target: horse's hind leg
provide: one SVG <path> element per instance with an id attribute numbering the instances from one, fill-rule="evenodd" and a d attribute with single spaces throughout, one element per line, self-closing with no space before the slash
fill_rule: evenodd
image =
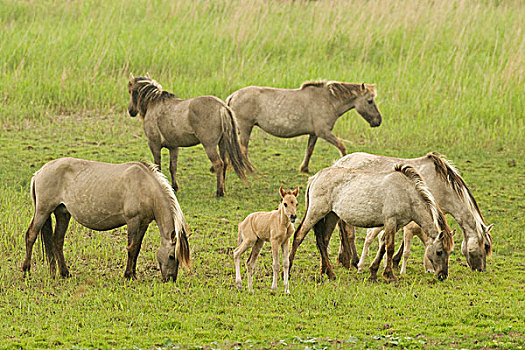
<path id="1" fill-rule="evenodd" d="M 375 239 L 383 229 L 384 228 L 380 227 L 378 228 L 368 229 L 361 255 L 358 265 L 357 264 L 358 269 L 357 273 L 362 273 L 364 270 L 366 262 L 366 258 L 368 254 L 370 245 L 372 244 Z"/>
<path id="2" fill-rule="evenodd" d="M 250 255 L 248 261 L 247 259 L 246 265 L 248 281 L 248 290 L 252 292 L 253 292 L 253 277 L 255 269 L 257 259 L 264 244 L 264 240 L 258 239 L 255 243 L 253 247 Z"/>
<path id="3" fill-rule="evenodd" d="M 49 266 L 49 271 L 52 278 L 54 278 L 56 274 L 56 251 L 54 245 L 54 240 L 52 224 L 51 220 L 51 216 L 45 221 L 45 222 L 41 229 L 42 237 L 44 245 L 45 252 Z"/>
<path id="4" fill-rule="evenodd" d="M 305 154 L 305 156 L 302 163 L 299 168 L 300 172 L 306 173 L 310 172 L 308 168 L 310 159 L 314 150 L 314 148 L 318 138 L 316 135 L 309 135 L 309 137 Z"/>
<path id="5" fill-rule="evenodd" d="M 351 265 L 357 268 L 359 259 L 357 251 L 355 244 L 355 228 L 352 226 L 341 220 L 340 220 L 338 224 L 339 225 L 340 239 L 341 241 L 339 251 L 338 260 L 345 268 L 349 269 Z"/>
<path id="6" fill-rule="evenodd" d="M 170 166 L 169 168 L 172 180 L 172 186 L 174 191 L 177 192 L 179 187 L 176 178 L 177 166 L 177 162 L 179 149 L 178 147 L 174 147 L 169 149 L 170 161 Z"/>
<path id="7" fill-rule="evenodd" d="M 243 240 L 239 239 L 240 243 L 238 247 L 234 250 L 233 255 L 235 265 L 236 275 L 236 284 L 237 288 L 241 289 L 241 283 L 240 262 L 240 258 L 242 254 L 256 243 L 257 238 L 253 239 L 254 238 L 244 237 L 241 226 L 244 222 L 239 225 L 239 236 Z"/>
<path id="8" fill-rule="evenodd" d="M 24 260 L 22 264 L 22 268 L 23 272 L 29 272 L 31 265 L 31 258 L 33 246 L 36 240 L 38 235 L 41 231 L 44 225 L 51 225 L 51 220 L 50 215 L 51 211 L 42 211 L 35 208 L 35 214 L 25 235 L 26 255 Z"/>
<path id="9" fill-rule="evenodd" d="M 60 206 L 56 208 L 54 212 L 56 220 L 55 230 L 54 237 L 54 245 L 55 255 L 58 262 L 61 277 L 69 277 L 70 275 L 68 268 L 65 261 L 63 250 L 65 234 L 67 230 L 70 221 L 71 215 L 67 210 L 64 205 L 60 205 Z"/>
<path id="10" fill-rule="evenodd" d="M 223 161 L 219 155 L 217 151 L 217 145 L 203 145 L 205 150 L 210 160 L 211 161 L 217 177 L 217 188 L 216 197 L 223 197 L 225 193 L 224 174 L 223 172 L 225 165 Z"/>
<path id="11" fill-rule="evenodd" d="M 339 217 L 335 213 L 331 212 L 325 218 L 321 220 L 314 226 L 314 230 L 316 238 L 316 243 L 318 248 L 321 255 L 321 274 L 326 273 L 329 279 L 335 279 L 336 277 L 335 273 L 334 273 L 329 259 L 327 245 L 338 221 L 339 221 Z"/>

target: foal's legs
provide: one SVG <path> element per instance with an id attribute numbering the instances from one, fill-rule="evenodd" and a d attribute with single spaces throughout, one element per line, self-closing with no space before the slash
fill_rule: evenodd
<path id="1" fill-rule="evenodd" d="M 368 229 L 360 259 L 358 265 L 357 264 L 358 269 L 357 273 L 362 273 L 364 270 L 366 262 L 366 258 L 368 254 L 370 245 L 371 245 L 377 236 L 383 229 L 382 227 L 378 227 L 376 228 Z"/>
<path id="2" fill-rule="evenodd" d="M 331 133 L 331 131 L 327 130 L 326 132 L 320 135 L 319 136 L 324 139 L 338 148 L 341 154 L 341 156 L 345 156 L 346 154 L 346 149 L 341 140 Z"/>
<path id="3" fill-rule="evenodd" d="M 338 259 L 339 263 L 343 265 L 345 268 L 349 269 L 351 264 L 352 265 L 357 268 L 359 259 L 355 243 L 355 227 L 348 224 L 341 219 L 338 223 L 339 227 L 340 239 L 341 243 L 340 243 Z"/>
<path id="4" fill-rule="evenodd" d="M 309 172 L 308 168 L 309 162 L 313 152 L 316 142 L 318 138 L 316 135 L 311 134 L 309 137 L 306 150 L 305 156 L 303 161 L 301 165 L 300 166 L 300 172 L 307 173 Z"/>
<path id="5" fill-rule="evenodd" d="M 236 272 L 236 284 L 237 288 L 241 288 L 241 283 L 240 262 L 240 258 L 243 253 L 257 242 L 257 238 L 253 239 L 252 237 L 251 239 L 243 236 L 242 231 L 241 233 L 240 231 L 239 236 L 243 238 L 243 239 L 239 246 L 234 250 L 233 254 Z M 241 230 L 241 227 L 239 227 L 239 230 Z"/>
<path id="6" fill-rule="evenodd" d="M 172 180 L 172 186 L 174 191 L 177 192 L 179 187 L 176 179 L 177 165 L 177 161 L 178 157 L 179 147 L 174 147 L 169 149 L 170 161 L 170 166 L 169 168 Z"/>
<path id="7" fill-rule="evenodd" d="M 283 279 L 284 289 L 285 293 L 289 294 L 290 293 L 289 288 L 289 269 L 290 265 L 289 258 L 289 239 L 286 239 L 284 243 L 281 246 L 282 251 L 283 267 Z M 288 232 L 287 237 L 290 237 L 293 232 L 293 226 L 289 226 L 288 228 Z"/>
<path id="8" fill-rule="evenodd" d="M 206 145 L 203 144 L 205 150 L 211 162 L 216 174 L 217 178 L 217 188 L 216 197 L 220 197 L 224 196 L 225 192 L 224 175 L 224 169 L 225 165 L 218 152 L 217 151 L 217 144 L 213 145 L 206 144 Z"/>
<path id="9" fill-rule="evenodd" d="M 249 291 L 253 293 L 253 277 L 255 269 L 257 259 L 264 244 L 264 241 L 258 238 L 253 247 L 249 258 L 246 263 L 247 272 L 248 280 L 248 287 Z M 239 274 L 239 279 L 240 277 L 240 272 Z"/>
<path id="10" fill-rule="evenodd" d="M 69 277 L 70 275 L 69 271 L 64 258 L 63 249 L 65 234 L 67 230 L 71 216 L 67 209 L 62 204 L 56 208 L 54 212 L 56 220 L 55 230 L 54 237 L 54 244 L 55 254 L 59 267 L 61 277 Z"/>
<path id="11" fill-rule="evenodd" d="M 125 278 L 130 279 L 136 279 L 136 262 L 140 251 L 143 238 L 148 226 L 147 224 L 143 224 L 139 218 L 133 218 L 127 222 L 128 230 L 128 244 L 127 248 L 128 252 L 128 257 L 126 269 L 124 275 Z"/>

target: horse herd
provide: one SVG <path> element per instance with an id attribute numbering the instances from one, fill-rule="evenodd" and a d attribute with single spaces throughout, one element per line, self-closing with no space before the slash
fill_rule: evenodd
<path id="1" fill-rule="evenodd" d="M 64 238 L 71 216 L 87 228 L 102 231 L 128 225 L 128 258 L 124 277 L 136 279 L 136 263 L 144 235 L 151 221 L 156 220 L 161 236 L 157 257 L 163 281 L 176 280 L 179 266 L 190 268 L 189 230 L 174 192 L 179 189 L 176 177 L 178 148 L 202 144 L 217 178 L 216 197 L 225 196 L 226 167 L 229 163 L 241 179 L 255 170 L 248 158 L 248 145 L 252 128 L 256 126 L 273 135 L 287 138 L 308 134 L 309 140 L 300 170 L 306 173 L 317 138 L 321 137 L 338 148 L 343 158 L 311 177 L 306 188 L 306 210 L 302 222 L 294 229 L 299 188 L 293 191 L 280 188 L 281 202 L 275 211 L 252 213 L 239 224 L 238 246 L 234 251 L 237 287 L 241 287 L 240 258 L 245 251 L 253 248 L 246 264 L 249 289 L 253 291 L 253 276 L 256 260 L 265 241 L 271 242 L 273 261 L 273 278 L 272 289 L 276 290 L 279 273 L 279 249 L 282 249 L 284 289 L 289 294 L 288 275 L 298 248 L 308 232 L 313 228 L 321 258 L 321 271 L 331 278 L 336 278 L 328 257 L 328 245 L 335 226 L 339 225 L 341 241 L 338 260 L 348 269 L 352 264 L 362 273 L 369 246 L 376 237 L 380 236 L 380 247 L 370 268 L 370 279 L 376 279 L 380 263 L 386 252 L 385 279 L 394 280 L 393 268 L 404 258 L 400 273 L 405 273 L 412 235 L 417 235 L 425 245 L 424 266 L 426 271 L 435 273 L 439 280 L 447 279 L 449 256 L 454 246 L 453 235 L 444 214 L 452 215 L 464 233 L 461 250 L 472 270 L 486 270 L 486 259 L 492 252 L 491 225 L 486 225 L 475 199 L 457 170 L 441 154 L 433 153 L 414 159 L 403 159 L 363 153 L 346 154 L 345 146 L 331 131 L 338 117 L 354 108 L 373 127 L 381 125 L 381 115 L 375 103 L 376 91 L 374 85 L 333 82 L 307 82 L 297 89 L 280 89 L 253 86 L 240 89 L 228 97 L 225 102 L 214 96 L 181 99 L 166 91 L 148 75 L 141 77 L 130 76 L 128 90 L 130 97 L 128 112 L 131 117 L 140 116 L 155 165 L 145 162 L 113 164 L 70 158 L 62 158 L 49 162 L 34 174 L 31 183 L 31 196 L 36 210 L 25 236 L 26 254 L 21 270 L 29 273 L 33 246 L 40 233 L 51 275 L 55 277 L 57 264 L 62 277 L 70 276 L 63 252 Z M 169 149 L 172 186 L 161 172 L 161 151 L 163 147 Z M 355 227 L 369 228 L 360 259 L 355 247 Z M 403 244 L 394 255 L 394 237 L 399 228 L 404 228 Z M 55 215 L 55 228 L 52 227 L 51 214 Z M 293 243 L 290 251 L 289 242 L 293 234 Z"/>

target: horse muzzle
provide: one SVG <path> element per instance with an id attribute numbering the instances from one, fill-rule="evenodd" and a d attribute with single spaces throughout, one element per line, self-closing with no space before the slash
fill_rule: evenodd
<path id="1" fill-rule="evenodd" d="M 445 281 L 447 279 L 448 275 L 448 274 L 444 272 L 440 272 L 437 277 L 439 281 Z"/>
<path id="2" fill-rule="evenodd" d="M 139 113 L 137 112 L 139 111 L 128 108 L 128 112 L 131 118 L 132 117 L 137 117 L 135 116 Z"/>
<path id="3" fill-rule="evenodd" d="M 290 219 L 291 223 L 295 223 L 297 216 L 295 215 L 290 215 Z"/>

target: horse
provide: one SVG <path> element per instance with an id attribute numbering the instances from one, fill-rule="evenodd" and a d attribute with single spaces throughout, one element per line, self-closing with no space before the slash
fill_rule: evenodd
<path id="1" fill-rule="evenodd" d="M 294 191 L 288 190 L 284 190 L 280 186 L 279 191 L 281 197 L 281 201 L 278 209 L 268 212 L 257 212 L 249 214 L 238 226 L 238 246 L 234 251 L 234 258 L 236 273 L 236 284 L 239 289 L 241 288 L 240 257 L 247 249 L 253 247 L 249 258 L 246 263 L 248 279 L 248 289 L 253 293 L 253 275 L 257 258 L 265 242 L 270 242 L 272 251 L 273 261 L 273 282 L 271 288 L 274 292 L 277 288 L 277 281 L 280 269 L 279 262 L 279 247 L 282 251 L 284 292 L 290 294 L 288 281 L 289 271 L 289 239 L 294 231 L 293 223 L 296 219 L 297 197 L 299 190 L 298 186 Z"/>
<path id="2" fill-rule="evenodd" d="M 240 143 L 244 155 L 248 158 L 248 146 L 252 127 L 257 126 L 273 136 L 289 138 L 307 134 L 309 138 L 304 159 L 300 167 L 300 171 L 308 173 L 309 162 L 318 138 L 322 138 L 338 148 L 342 156 L 346 155 L 346 149 L 342 142 L 331 132 L 337 119 L 348 111 L 354 108 L 373 128 L 381 125 L 381 115 L 375 103 L 376 90 L 374 85 L 364 84 L 355 84 L 332 81 L 304 82 L 299 89 L 280 89 L 267 87 L 251 86 L 243 88 L 233 93 L 226 99 L 226 103 L 236 114 L 239 130 Z"/>
<path id="3" fill-rule="evenodd" d="M 314 227 L 316 242 L 322 258 L 321 273 L 326 273 L 330 279 L 336 278 L 329 261 L 326 243 L 340 219 L 353 226 L 369 228 L 383 226 L 385 231 L 383 244 L 370 268 L 370 280 L 376 280 L 378 267 L 386 249 L 387 262 L 383 275 L 387 280 L 396 280 L 393 271 L 394 238 L 398 229 L 415 220 L 433 239 L 427 250 L 427 255 L 432 263 L 437 278 L 442 281 L 448 277 L 448 259 L 454 245 L 450 228 L 443 213 L 442 213 L 418 172 L 412 166 L 399 164 L 390 171 L 382 172 L 367 172 L 362 170 L 339 167 L 327 167 L 309 179 L 306 191 L 306 214 L 295 232 L 289 260 L 291 266 L 298 248 L 309 230 Z"/>
<path id="4" fill-rule="evenodd" d="M 71 217 L 84 226 L 92 230 L 107 231 L 127 224 L 128 234 L 128 258 L 124 277 L 128 279 L 136 279 L 136 263 L 144 235 L 151 221 L 156 220 L 162 240 L 156 254 L 163 281 L 171 279 L 175 282 L 177 278 L 179 263 L 189 270 L 190 264 L 190 252 L 187 236 L 188 228 L 179 204 L 172 189 L 167 180 L 153 164 L 142 162 L 133 162 L 118 164 L 112 164 L 73 158 L 61 158 L 49 162 L 34 174 L 31 181 L 31 195 L 35 210 L 33 218 L 25 235 L 26 255 L 22 265 L 23 274 L 30 273 L 32 249 L 39 232 L 43 242 L 51 276 L 56 276 L 56 261 L 62 277 L 70 277 L 63 253 L 64 238 Z M 51 217 L 52 212 L 55 216 L 56 224 L 53 232 Z"/>
<path id="5" fill-rule="evenodd" d="M 491 231 L 493 224 L 487 226 L 475 199 L 459 172 L 444 156 L 436 152 L 429 153 L 423 157 L 408 159 L 396 158 L 359 152 L 350 154 L 338 160 L 333 166 L 363 169 L 369 171 L 384 171 L 390 169 L 393 165 L 401 162 L 413 166 L 419 171 L 444 213 L 449 214 L 456 220 L 463 232 L 463 239 L 461 247 L 462 254 L 466 257 L 467 263 L 472 270 L 486 271 L 486 258 L 492 254 L 492 240 Z M 354 265 L 357 258 L 353 230 L 344 230 L 348 225 L 342 225 L 343 231 L 341 235 L 342 241 L 347 240 L 340 247 L 339 261 L 348 262 L 353 255 Z M 361 271 L 365 265 L 366 254 L 372 238 L 366 240 L 360 260 L 357 266 Z M 349 267 L 347 262 L 344 266 Z"/>
<path id="6" fill-rule="evenodd" d="M 134 118 L 138 113 L 142 121 L 145 134 L 156 165 L 161 170 L 161 151 L 163 147 L 169 149 L 170 159 L 170 170 L 173 188 L 176 192 L 179 188 L 176 178 L 177 162 L 179 147 L 187 147 L 202 144 L 216 174 L 217 180 L 217 187 L 216 196 L 221 197 L 225 195 L 226 155 L 237 175 L 244 181 L 246 178 L 245 172 L 253 172 L 253 168 L 247 158 L 242 154 L 238 140 L 236 120 L 233 111 L 219 98 L 212 96 L 203 96 L 187 99 L 180 99 L 173 94 L 163 90 L 161 85 L 149 77 L 134 77 L 131 73 L 127 88 L 131 99 L 128 108 L 129 115 Z"/>

